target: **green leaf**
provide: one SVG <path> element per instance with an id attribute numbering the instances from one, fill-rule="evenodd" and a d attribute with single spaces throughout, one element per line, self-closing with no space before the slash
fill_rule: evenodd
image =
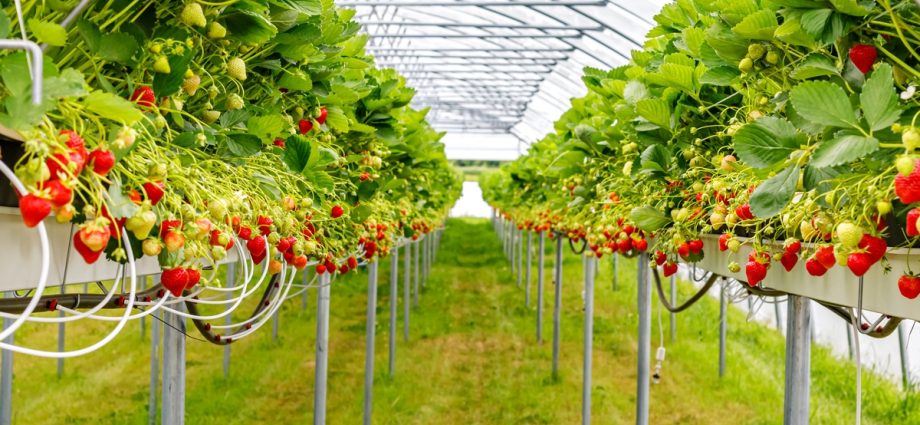
<path id="1" fill-rule="evenodd" d="M 254 135 L 263 140 L 273 140 L 286 132 L 290 128 L 290 124 L 281 114 L 271 114 L 273 115 L 257 116 L 249 118 L 247 122 L 247 129 L 249 133 Z"/>
<path id="2" fill-rule="evenodd" d="M 653 232 L 663 227 L 672 221 L 663 213 L 657 209 L 649 206 L 645 206 L 643 207 L 638 207 L 631 210 L 629 219 L 634 223 L 642 230 L 648 232 Z"/>
<path id="3" fill-rule="evenodd" d="M 799 66 L 796 67 L 789 75 L 793 78 L 802 80 L 825 76 L 840 75 L 832 58 L 820 53 L 813 53 L 806 57 Z"/>
<path id="4" fill-rule="evenodd" d="M 158 98 L 170 96 L 178 92 L 185 78 L 185 74 L 188 69 L 192 59 L 194 51 L 191 49 L 185 49 L 183 55 L 175 55 L 167 57 L 171 71 L 169 74 L 155 73 L 152 89 Z"/>
<path id="5" fill-rule="evenodd" d="M 732 28 L 732 31 L 748 39 L 763 40 L 772 40 L 775 31 L 779 25 L 775 11 L 768 9 L 763 9 L 755 13 L 748 15 L 739 23 Z"/>
<path id="6" fill-rule="evenodd" d="M 260 139 L 254 135 L 243 133 L 228 134 L 227 143 L 227 147 L 230 153 L 237 157 L 245 157 L 253 155 L 261 151 L 263 145 Z"/>
<path id="7" fill-rule="evenodd" d="M 42 43 L 46 43 L 52 46 L 62 46 L 66 44 L 67 38 L 67 31 L 60 25 L 55 23 L 47 22 L 34 18 L 30 18 L 28 21 L 28 27 L 32 34 Z"/>
<path id="8" fill-rule="evenodd" d="M 341 108 L 333 106 L 329 106 L 327 109 L 327 116 L 326 125 L 330 128 L 342 132 L 347 132 L 349 128 L 348 118 L 343 112 Z"/>
<path id="9" fill-rule="evenodd" d="M 101 36 L 99 43 L 98 53 L 103 59 L 123 64 L 130 64 L 134 61 L 130 60 L 139 49 L 138 41 L 132 36 L 126 33 L 109 33 Z"/>
<path id="10" fill-rule="evenodd" d="M 868 15 L 871 11 L 874 5 L 874 1 L 841 0 L 829 0 L 836 10 L 844 14 L 861 17 Z"/>
<path id="11" fill-rule="evenodd" d="M 750 204 L 752 213 L 757 217 L 762 219 L 771 217 L 779 213 L 793 198 L 798 180 L 800 175 L 800 169 L 798 165 L 793 165 L 781 171 L 774 176 L 759 185 L 750 198 Z"/>
<path id="12" fill-rule="evenodd" d="M 636 110 L 638 114 L 650 122 L 666 129 L 670 129 L 671 125 L 671 113 L 669 105 L 665 100 L 656 98 L 652 99 L 645 99 L 636 103 Z"/>
<path id="13" fill-rule="evenodd" d="M 197 144 L 197 139 L 198 133 L 192 132 L 185 132 L 178 135 L 172 142 L 173 144 L 181 147 L 190 148 Z"/>
<path id="14" fill-rule="evenodd" d="M 285 88 L 291 91 L 308 91 L 312 89 L 313 85 L 310 76 L 298 69 L 293 70 L 283 74 L 277 83 L 279 87 Z"/>
<path id="15" fill-rule="evenodd" d="M 3 57 L 0 63 L 0 74 L 4 85 L 13 95 L 26 94 L 31 86 L 31 77 L 25 52 L 16 52 Z"/>
<path id="16" fill-rule="evenodd" d="M 108 201 L 106 205 L 113 217 L 118 218 L 133 216 L 139 208 L 130 198 L 123 194 L 122 183 L 119 177 L 116 174 L 112 179 L 108 189 Z"/>
<path id="17" fill-rule="evenodd" d="M 113 94 L 100 91 L 93 91 L 83 99 L 83 106 L 88 110 L 102 117 L 116 121 L 122 122 L 128 125 L 132 124 L 142 119 L 143 115 L 140 111 L 136 109 L 135 105 L 129 101 Z"/>
<path id="18" fill-rule="evenodd" d="M 645 85 L 638 81 L 632 80 L 626 83 L 623 92 L 623 97 L 628 104 L 635 105 L 639 101 L 649 97 L 649 92 Z"/>
<path id="19" fill-rule="evenodd" d="M 822 125 L 828 126 L 850 128 L 859 128 L 856 115 L 844 90 L 838 85 L 824 81 L 807 81 L 796 86 L 791 90 L 790 99 L 797 111 L 802 117 Z"/>
<path id="20" fill-rule="evenodd" d="M 66 68 L 59 76 L 44 78 L 43 95 L 46 100 L 51 100 L 63 97 L 73 97 L 86 95 L 84 75 L 72 68 Z"/>
<path id="21" fill-rule="evenodd" d="M 725 66 L 721 66 L 707 70 L 700 79 L 700 84 L 705 84 L 719 86 L 729 86 L 740 76 L 740 72 L 737 67 Z"/>
<path id="22" fill-rule="evenodd" d="M 310 143 L 305 137 L 298 135 L 292 135 L 286 139 L 284 151 L 282 155 L 282 159 L 291 171 L 297 173 L 301 173 L 306 167 L 311 156 L 312 147 Z"/>
<path id="23" fill-rule="evenodd" d="M 844 134 L 837 137 L 831 140 L 822 142 L 817 148 L 810 160 L 809 165 L 817 168 L 832 167 L 852 162 L 862 158 L 869 154 L 879 150 L 879 141 L 873 137 L 865 137 L 860 135 Z"/>
<path id="24" fill-rule="evenodd" d="M 735 150 L 741 160 L 752 167 L 757 168 L 767 168 L 787 159 L 792 152 L 799 149 L 801 144 L 804 140 L 802 136 L 790 122 L 782 118 L 770 117 L 764 117 L 755 122 L 747 124 L 736 131 L 734 138 Z"/>
<path id="25" fill-rule="evenodd" d="M 863 86 L 860 96 L 860 101 L 864 117 L 868 123 L 871 131 L 875 131 L 887 128 L 897 121 L 900 117 L 901 113 L 895 88 L 891 65 L 882 62 L 872 73 Z"/>
<path id="26" fill-rule="evenodd" d="M 640 157 L 641 161 L 641 167 L 645 169 L 663 172 L 669 168 L 671 155 L 670 154 L 665 146 L 660 144 L 656 144 L 650 146 L 643 151 Z"/>
<path id="27" fill-rule="evenodd" d="M 373 213 L 373 209 L 367 205 L 360 205 L 352 209 L 350 215 L 353 221 L 357 223 L 362 223 Z"/>
<path id="28" fill-rule="evenodd" d="M 267 42 L 273 38 L 277 33 L 277 29 L 267 17 L 261 13 L 248 9 L 255 2 L 245 1 L 230 7 L 222 14 L 222 18 L 225 23 L 226 28 L 230 29 L 230 38 L 246 43 L 259 45 Z"/>
<path id="29" fill-rule="evenodd" d="M 9 18 L 5 11 L 6 10 L 0 10 L 0 39 L 8 38 L 10 33 L 11 27 L 11 23 Z"/>

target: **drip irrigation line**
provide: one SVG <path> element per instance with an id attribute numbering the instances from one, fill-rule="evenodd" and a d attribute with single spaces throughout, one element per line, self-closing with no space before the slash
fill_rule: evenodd
<path id="1" fill-rule="evenodd" d="M 569 238 L 568 241 L 569 246 L 573 253 L 577 255 L 579 255 L 583 254 L 587 247 L 587 241 L 584 239 L 581 240 L 582 244 L 580 251 L 575 249 L 572 238 Z"/>
<path id="2" fill-rule="evenodd" d="M 661 303 L 669 312 L 678 313 L 688 308 L 694 304 L 705 295 L 717 280 L 718 276 L 714 273 L 710 274 L 709 278 L 700 290 L 695 294 L 691 298 L 681 305 L 676 307 L 672 306 L 671 302 L 665 296 L 662 286 L 661 279 L 657 269 L 653 269 L 652 272 L 655 282 L 655 286 Z"/>

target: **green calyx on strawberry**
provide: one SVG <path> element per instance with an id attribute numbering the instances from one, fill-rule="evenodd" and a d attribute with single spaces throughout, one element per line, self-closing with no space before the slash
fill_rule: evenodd
<path id="1" fill-rule="evenodd" d="M 139 209 L 134 215 L 127 219 L 124 227 L 129 231 L 139 240 L 144 240 L 149 236 L 156 223 L 157 215 L 149 209 Z"/>
<path id="2" fill-rule="evenodd" d="M 21 215 L 26 226 L 31 228 L 36 226 L 46 218 L 51 213 L 52 207 L 52 203 L 48 199 L 32 194 L 28 194 L 19 199 L 19 207 Z"/>
<path id="3" fill-rule="evenodd" d="M 913 170 L 906 176 L 899 173 L 894 179 L 895 194 L 901 202 L 908 204 L 916 202 L 920 202 L 920 165 L 920 159 L 915 161 Z"/>
<path id="4" fill-rule="evenodd" d="M 898 287 L 900 292 L 905 298 L 914 299 L 920 295 L 920 277 L 911 273 L 908 273 L 901 276 L 898 280 Z"/>

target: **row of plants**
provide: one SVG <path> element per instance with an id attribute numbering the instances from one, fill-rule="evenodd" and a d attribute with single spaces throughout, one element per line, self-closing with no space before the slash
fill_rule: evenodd
<path id="1" fill-rule="evenodd" d="M 845 267 L 860 277 L 873 267 L 891 268 L 884 257 L 891 247 L 909 247 L 917 240 L 920 194 L 920 122 L 916 86 L 920 78 L 920 7 L 912 0 L 678 0 L 663 7 L 642 49 L 632 51 L 630 63 L 608 71 L 586 68 L 583 78 L 588 90 L 555 124 L 555 131 L 533 145 L 526 155 L 481 180 L 486 200 L 522 228 L 560 232 L 573 240 L 584 240 L 595 254 L 648 252 L 667 275 L 676 273 L 678 260 L 693 262 L 702 259 L 705 235 L 718 235 L 719 250 L 729 252 L 728 271 L 745 271 L 749 285 L 757 285 L 768 275 L 790 271 L 801 261 L 809 274 L 821 277 L 832 267 Z M 908 272 L 899 278 L 900 293 L 911 299 L 920 295 L 920 278 Z M 754 248 L 749 258 L 737 254 L 744 243 Z"/>
<path id="2" fill-rule="evenodd" d="M 59 24 L 79 1 L 59 0 L 23 3 L 21 16 L 9 1 L 0 16 L 0 38 L 26 38 L 46 45 L 42 104 L 32 105 L 29 60 L 24 53 L 6 52 L 0 57 L 0 125 L 17 132 L 24 141 L 24 154 L 15 160 L 15 172 L 29 192 L 20 194 L 19 207 L 26 226 L 33 226 L 48 217 L 76 226 L 72 244 L 88 264 L 105 254 L 110 261 L 127 261 L 120 230 L 125 227 L 135 255 L 156 256 L 164 270 L 163 283 L 176 295 L 200 282 L 200 267 L 223 258 L 238 239 L 257 263 L 268 260 L 273 274 L 286 264 L 302 269 L 313 259 L 318 273 L 346 273 L 357 266 L 358 258 L 385 255 L 400 237 L 416 238 L 438 226 L 459 194 L 460 178 L 447 162 L 439 134 L 425 122 L 426 111 L 408 107 L 414 93 L 393 69 L 378 69 L 364 49 L 368 37 L 359 33 L 353 10 L 337 9 L 331 0 L 205 1 L 113 0 L 93 3 L 67 29 Z"/>

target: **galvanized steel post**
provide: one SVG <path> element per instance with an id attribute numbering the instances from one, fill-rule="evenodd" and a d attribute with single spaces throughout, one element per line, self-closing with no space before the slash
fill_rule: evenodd
<path id="1" fill-rule="evenodd" d="M 723 279 L 720 286 L 720 295 L 719 338 L 719 378 L 724 377 L 726 370 L 726 352 L 727 330 L 727 318 L 726 281 Z"/>
<path id="2" fill-rule="evenodd" d="M 592 367 L 593 319 L 594 295 L 594 287 L 596 262 L 596 258 L 589 255 L 585 262 L 584 278 L 585 292 L 584 327 L 583 343 L 584 347 L 583 360 L 583 383 L 582 406 L 582 424 L 589 425 L 591 421 L 591 401 L 592 383 L 591 379 Z"/>
<path id="3" fill-rule="evenodd" d="M 542 336 L 543 332 L 542 327 L 544 299 L 544 279 L 545 245 L 545 231 L 539 231 L 537 270 L 537 296 L 536 339 L 538 343 L 542 343 Z"/>
<path id="4" fill-rule="evenodd" d="M 5 425 L 11 424 L 12 412 L 12 395 L 13 373 L 13 351 L 2 349 L 0 352 L 0 424 Z M 14 319 L 6 318 L 2 318 L 2 328 L 7 329 L 12 323 Z M 13 344 L 14 333 L 7 336 L 4 342 L 8 344 Z M 10 297 L 11 293 L 7 292 L 5 296 Z"/>
<path id="5" fill-rule="evenodd" d="M 377 294 L 378 266 L 378 261 L 373 260 L 368 265 L 367 317 L 366 330 L 365 376 L 364 387 L 364 425 L 370 425 L 372 414 L 373 386 L 374 364 L 376 312 Z"/>
<path id="6" fill-rule="evenodd" d="M 320 276 L 317 300 L 316 338 L 314 400 L 314 425 L 324 425 L 326 421 L 326 402 L 328 357 L 329 307 L 331 287 L 329 273 L 325 273 Z"/>
<path id="7" fill-rule="evenodd" d="M 552 375 L 554 379 L 558 377 L 558 366 L 559 356 L 561 311 L 562 295 L 561 291 L 562 283 L 562 270 L 563 250 L 562 235 L 557 233 L 556 240 L 554 267 L 554 302 L 553 325 L 552 369 Z"/>
<path id="8" fill-rule="evenodd" d="M 226 286 L 231 287 L 236 286 L 236 262 L 227 263 L 226 276 Z M 231 344 L 224 344 L 223 363 L 224 378 L 229 378 L 231 352 Z M 232 314 L 228 314 L 225 318 L 225 325 L 232 325 Z M 234 298 L 233 292 L 227 291 L 227 299 L 229 300 Z M 233 308 L 231 304 L 228 304 L 227 309 Z"/>
<path id="9" fill-rule="evenodd" d="M 411 284 L 411 260 L 412 252 L 411 239 L 405 239 L 404 244 L 405 251 L 404 262 L 403 309 L 403 331 L 404 341 L 408 342 L 409 338 L 410 308 L 411 300 L 410 288 Z"/>
<path id="10" fill-rule="evenodd" d="M 163 377 L 161 423 L 165 425 L 184 425 L 185 411 L 185 365 L 186 319 L 176 314 L 165 313 L 164 318 L 166 325 L 163 346 Z M 185 307 L 180 303 L 175 308 L 180 311 Z"/>
<path id="11" fill-rule="evenodd" d="M 396 334 L 398 287 L 398 245 L 394 245 L 390 255 L 390 275 L 389 298 L 390 310 L 388 344 L 388 371 L 390 376 L 393 377 L 395 373 L 396 341 Z"/>
<path id="12" fill-rule="evenodd" d="M 638 306 L 638 345 L 636 421 L 637 425 L 649 425 L 649 404 L 651 333 L 651 287 L 649 279 L 649 259 L 647 255 L 640 253 L 637 266 L 638 290 L 637 302 Z"/>
<path id="13" fill-rule="evenodd" d="M 810 355 L 812 326 L 811 301 L 807 298 L 793 295 L 789 295 L 787 299 L 788 306 L 787 319 L 785 380 L 784 425 L 805 425 L 809 424 L 810 372 Z"/>
<path id="14" fill-rule="evenodd" d="M 420 272 L 419 263 L 420 265 L 420 249 L 421 241 L 417 239 L 414 244 L 415 249 L 414 262 L 414 283 L 413 306 L 418 308 L 419 302 L 419 294 Z"/>
<path id="15" fill-rule="evenodd" d="M 532 233 L 528 229 L 527 233 L 526 250 L 527 256 L 526 254 L 525 291 L 525 306 L 530 308 L 531 292 L 531 288 L 530 284 L 531 280 L 532 258 Z"/>
<path id="16" fill-rule="evenodd" d="M 151 322 L 151 350 L 150 373 L 150 384 L 148 406 L 148 425 L 156 425 L 157 398 L 160 374 L 159 367 L 160 353 L 159 355 L 160 335 L 160 320 L 162 317 L 161 311 L 153 312 L 154 318 Z M 153 286 L 159 285 L 160 275 L 153 275 Z"/>

